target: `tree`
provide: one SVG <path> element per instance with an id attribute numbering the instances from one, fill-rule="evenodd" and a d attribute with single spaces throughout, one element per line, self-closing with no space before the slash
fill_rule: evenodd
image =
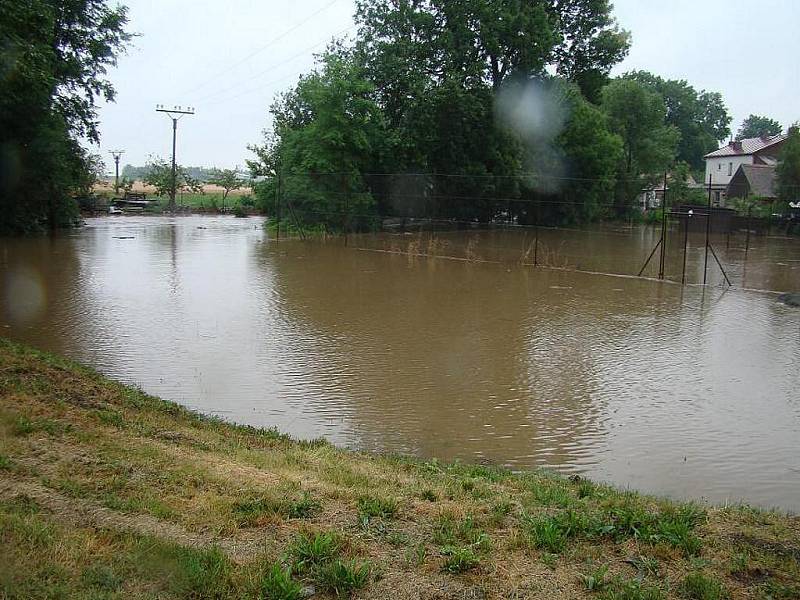
<path id="1" fill-rule="evenodd" d="M 608 75 L 611 68 L 626 56 L 630 47 L 630 35 L 627 31 L 619 29 L 612 15 L 612 4 L 607 0 L 551 0 L 549 11 L 561 39 L 555 49 L 554 56 L 558 73 L 577 84 L 585 97 L 592 103 L 599 104 L 601 88 L 609 82 Z"/>
<path id="2" fill-rule="evenodd" d="M 387 156 L 392 137 L 385 127 L 385 120 L 372 96 L 375 88 L 364 78 L 364 69 L 354 61 L 351 54 L 332 47 L 324 56 L 321 70 L 302 77 L 295 88 L 278 99 L 271 108 L 274 119 L 275 138 L 256 149 L 259 161 L 249 161 L 251 171 L 265 173 L 273 172 L 280 178 L 282 196 L 295 210 L 295 217 L 310 222 L 320 222 L 340 228 L 344 222 L 346 214 L 367 218 L 373 211 L 375 203 L 362 174 L 378 171 L 383 157 Z M 261 205 L 267 204 L 270 199 L 261 199 Z"/>
<path id="3" fill-rule="evenodd" d="M 213 169 L 210 177 L 208 183 L 216 185 L 223 189 L 222 204 L 223 211 L 225 207 L 225 201 L 230 191 L 243 187 L 246 183 L 238 174 L 237 170 L 233 169 Z"/>
<path id="4" fill-rule="evenodd" d="M 782 133 L 782 127 L 778 121 L 771 118 L 750 114 L 743 122 L 736 136 L 736 140 L 766 136 L 774 136 Z"/>
<path id="5" fill-rule="evenodd" d="M 666 109 L 666 123 L 674 126 L 680 131 L 681 137 L 678 145 L 676 159 L 688 163 L 692 169 L 702 169 L 704 165 L 704 156 L 717 148 L 719 143 L 730 135 L 729 127 L 731 120 L 720 94 L 703 90 L 699 93 L 684 80 L 667 80 L 645 71 L 635 71 L 624 75 L 624 78 L 636 81 L 661 95 Z"/>
<path id="6" fill-rule="evenodd" d="M 778 196 L 781 200 L 797 202 L 800 198 L 800 123 L 797 123 L 789 128 L 788 136 L 782 147 L 776 169 L 777 186 Z"/>
<path id="7" fill-rule="evenodd" d="M 681 133 L 674 126 L 666 124 L 666 107 L 661 96 L 638 82 L 628 79 L 616 79 L 602 90 L 602 109 L 609 117 L 612 130 L 622 137 L 623 145 L 623 156 L 618 169 L 618 181 L 616 199 L 617 216 L 623 216 L 632 206 L 635 198 L 649 179 L 668 169 L 674 159 Z"/>
<path id="8" fill-rule="evenodd" d="M 173 183 L 173 178 L 172 165 L 165 160 L 159 157 L 151 157 L 146 166 L 146 173 L 141 181 L 147 185 L 154 187 L 158 196 L 164 197 L 169 195 L 172 189 Z M 175 175 L 175 188 L 177 192 L 187 191 L 195 193 L 203 193 L 203 188 L 202 183 L 198 180 L 193 178 L 184 167 L 177 165 Z"/>
<path id="9" fill-rule="evenodd" d="M 103 0 L 32 0 L 22 3 L 11 0 L 0 0 L 0 46 L 5 57 L 15 57 L 5 63 L 0 94 L 0 165 L 4 174 L 0 192 L 0 230 L 29 231 L 45 226 L 54 227 L 69 223 L 75 214 L 75 204 L 70 196 L 81 191 L 90 175 L 92 159 L 78 142 L 81 137 L 96 143 L 99 138 L 96 108 L 97 99 L 114 100 L 114 89 L 105 77 L 108 67 L 115 64 L 117 54 L 124 49 L 131 36 L 123 30 L 128 20 L 125 7 L 109 8 Z"/>

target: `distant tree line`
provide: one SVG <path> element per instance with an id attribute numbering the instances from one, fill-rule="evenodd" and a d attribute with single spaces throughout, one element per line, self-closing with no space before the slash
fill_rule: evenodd
<path id="1" fill-rule="evenodd" d="M 580 223 L 602 218 L 628 216 L 642 188 L 679 164 L 684 173 L 703 168 L 703 156 L 730 135 L 730 117 L 719 93 L 695 89 L 685 81 L 668 80 L 640 70 L 612 80 L 609 70 L 627 54 L 631 37 L 616 25 L 610 2 L 594 0 L 504 1 L 467 0 L 455 3 L 444 0 L 358 0 L 355 17 L 359 31 L 353 43 L 333 42 L 320 58 L 319 67 L 304 76 L 270 106 L 273 124 L 261 143 L 250 147 L 256 157 L 247 164 L 259 182 L 255 190 L 262 206 L 269 212 L 278 198 L 291 204 L 293 217 L 337 226 L 345 215 L 365 219 L 403 215 L 487 222 L 503 217 L 519 222 Z"/>
<path id="2" fill-rule="evenodd" d="M 136 166 L 129 164 L 124 165 L 120 175 L 132 181 L 145 181 L 152 172 L 163 163 L 168 162 L 163 159 L 156 157 L 143 166 Z M 182 172 L 192 180 L 202 183 L 206 183 L 215 177 L 219 170 L 215 167 L 185 166 L 181 165 Z"/>

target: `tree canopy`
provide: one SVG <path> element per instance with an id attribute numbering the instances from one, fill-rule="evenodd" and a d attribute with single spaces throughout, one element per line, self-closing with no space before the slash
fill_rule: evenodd
<path id="1" fill-rule="evenodd" d="M 736 140 L 766 136 L 773 136 L 782 133 L 782 125 L 777 121 L 771 118 L 750 114 L 743 122 L 736 136 Z"/>
<path id="2" fill-rule="evenodd" d="M 322 55 L 318 68 L 304 77 L 272 105 L 273 126 L 263 143 L 251 147 L 257 157 L 248 163 L 254 176 L 271 179 L 256 186 L 263 207 L 274 205 L 275 193 L 291 202 L 294 213 L 335 226 L 342 223 L 342 213 L 365 222 L 376 216 L 413 216 L 487 222 L 496 218 L 581 222 L 601 216 L 607 212 L 623 145 L 603 111 L 586 98 L 608 82 L 608 71 L 628 52 L 628 34 L 617 27 L 608 2 L 600 0 L 558 0 L 527 2 L 520 0 L 468 0 L 457 3 L 440 0 L 358 0 L 355 18 L 360 30 L 352 46 L 335 43 Z"/>
<path id="3" fill-rule="evenodd" d="M 719 143 L 730 135 L 730 124 L 731 120 L 720 93 L 702 90 L 698 92 L 684 80 L 667 80 L 645 71 L 628 72 L 624 77 L 638 82 L 659 94 L 664 102 L 666 123 L 675 127 L 681 133 L 676 152 L 676 159 L 689 164 L 691 168 L 702 169 L 704 155 L 716 149 Z"/>
<path id="4" fill-rule="evenodd" d="M 781 200 L 795 202 L 800 201 L 800 123 L 796 123 L 789 130 L 788 136 L 782 147 L 776 168 L 777 188 L 778 196 Z"/>
<path id="5" fill-rule="evenodd" d="M 0 47 L 3 53 L 0 68 L 0 152 L 0 230 L 20 232 L 62 225 L 74 218 L 76 208 L 70 195 L 84 191 L 96 164 L 79 142 L 82 137 L 97 143 L 99 136 L 96 103 L 98 99 L 114 100 L 114 89 L 106 77 L 108 67 L 112 66 L 130 38 L 124 29 L 127 22 L 126 7 L 111 8 L 102 0 L 30 0 L 23 2 L 0 0 Z"/>

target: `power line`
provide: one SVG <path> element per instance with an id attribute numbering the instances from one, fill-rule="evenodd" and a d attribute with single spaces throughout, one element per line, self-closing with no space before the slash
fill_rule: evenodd
<path id="1" fill-rule="evenodd" d="M 269 73 L 282 66 L 302 56 L 307 52 L 326 43 L 331 39 L 356 28 L 356 26 L 350 26 L 335 33 L 325 39 L 305 48 L 297 53 L 283 60 L 252 76 L 246 81 L 241 81 L 221 90 L 218 90 L 202 97 L 198 102 L 202 103 L 213 99 L 218 96 L 223 95 L 234 90 L 242 85 Z M 213 102 L 207 103 L 207 107 L 231 101 L 251 93 L 263 90 L 264 88 L 286 80 L 296 76 L 294 72 L 285 77 L 247 89 L 227 98 L 218 99 Z"/>
<path id="2" fill-rule="evenodd" d="M 333 0 L 327 4 L 262 46 L 259 47 L 241 59 L 229 66 L 213 75 L 196 86 L 182 93 L 181 95 L 189 94 L 204 87 L 211 82 L 254 57 L 295 31 L 309 21 L 335 4 L 339 0 Z"/>

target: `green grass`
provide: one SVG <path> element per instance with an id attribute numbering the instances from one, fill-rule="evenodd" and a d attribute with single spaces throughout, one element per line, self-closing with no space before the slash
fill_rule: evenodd
<path id="1" fill-rule="evenodd" d="M 346 595 L 365 586 L 370 579 L 371 565 L 367 562 L 337 560 L 321 565 L 315 580 L 322 590 L 332 592 L 338 596 Z"/>
<path id="2" fill-rule="evenodd" d="M 472 546 L 456 546 L 448 545 L 441 548 L 441 553 L 445 558 L 443 562 L 443 570 L 452 573 L 461 573 L 472 569 L 479 565 L 480 559 Z"/>
<path id="3" fill-rule="evenodd" d="M 368 496 L 359 498 L 357 502 L 357 506 L 360 518 L 363 520 L 377 517 L 386 519 L 395 517 L 398 510 L 398 503 L 396 499 L 392 498 L 381 498 Z"/>
<path id="4" fill-rule="evenodd" d="M 299 600 L 304 597 L 303 590 L 303 586 L 298 582 L 292 579 L 292 574 L 291 569 L 287 569 L 283 567 L 278 563 L 274 563 L 268 568 L 261 581 L 260 589 L 261 597 L 265 600 Z"/>
<path id="5" fill-rule="evenodd" d="M 298 535 L 287 550 L 287 558 L 291 563 L 295 572 L 302 574 L 309 572 L 332 560 L 338 556 L 342 545 L 339 535 L 334 532 L 320 532 L 316 533 L 303 533 Z"/>
<path id="6" fill-rule="evenodd" d="M 714 578 L 699 572 L 687 574 L 681 585 L 681 592 L 684 597 L 693 600 L 723 600 L 729 597 L 727 592 L 722 584 Z"/>

